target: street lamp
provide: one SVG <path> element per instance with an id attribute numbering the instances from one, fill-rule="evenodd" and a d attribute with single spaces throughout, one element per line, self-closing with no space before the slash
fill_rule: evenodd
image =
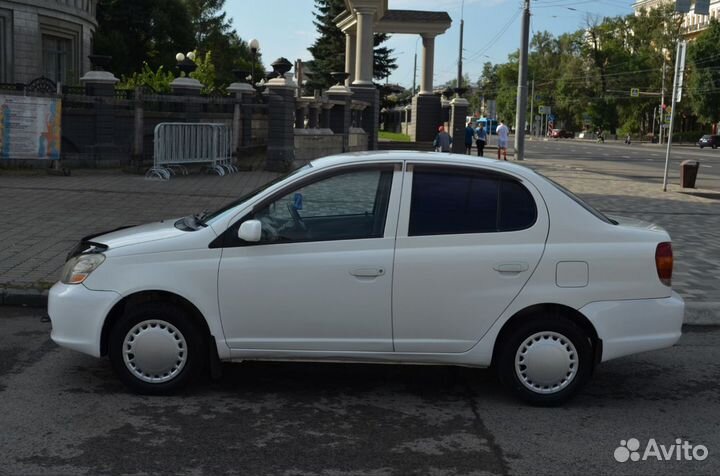
<path id="1" fill-rule="evenodd" d="M 176 65 L 181 72 L 181 77 L 189 77 L 189 74 L 196 70 L 197 66 L 194 61 L 196 57 L 194 52 L 192 50 L 186 54 L 180 53 L 182 52 L 177 53 L 175 57 L 178 64 Z"/>
<path id="2" fill-rule="evenodd" d="M 260 48 L 259 40 L 253 38 L 249 43 L 249 47 L 252 55 L 251 74 L 252 79 L 251 83 L 255 84 L 254 83 L 254 75 L 255 65 L 257 54 Z"/>

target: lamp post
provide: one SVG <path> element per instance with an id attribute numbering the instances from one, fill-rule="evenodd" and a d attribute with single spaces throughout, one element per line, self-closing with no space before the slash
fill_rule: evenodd
<path id="1" fill-rule="evenodd" d="M 260 47 L 259 41 L 256 39 L 252 39 L 249 43 L 249 47 L 252 55 L 251 74 L 252 79 L 251 82 L 254 86 L 254 75 L 256 58 Z"/>

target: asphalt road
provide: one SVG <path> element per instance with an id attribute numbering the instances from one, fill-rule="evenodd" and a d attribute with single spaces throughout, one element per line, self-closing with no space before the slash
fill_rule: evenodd
<path id="1" fill-rule="evenodd" d="M 560 474 L 717 474 L 720 467 L 720 365 L 717 358 L 720 328 L 689 327 L 677 347 L 608 362 L 597 369 L 594 379 L 578 397 L 561 409 L 530 408 L 511 399 L 499 387 L 491 371 L 448 367 L 290 363 L 256 363 L 226 364 L 222 380 L 202 383 L 181 396 L 152 398 L 129 394 L 113 375 L 108 362 L 56 347 L 49 339 L 50 324 L 40 322 L 41 311 L 0 307 L 0 474 L 255 474 L 362 474 L 477 474 L 555 475 Z M 704 461 L 616 461 L 614 455 L 622 440 L 639 439 L 642 454 L 650 438 L 667 447 L 678 439 L 708 448 Z"/>
<path id="2" fill-rule="evenodd" d="M 627 145 L 620 141 L 597 143 L 593 141 L 563 139 L 533 140 L 526 141 L 526 158 L 533 159 L 551 158 L 561 160 L 573 167 L 614 176 L 630 177 L 643 182 L 662 184 L 666 153 L 665 146 L 638 143 Z M 696 186 L 700 189 L 720 190 L 720 151 L 707 148 L 701 149 L 687 145 L 672 147 L 668 177 L 674 183 L 679 183 L 680 163 L 684 160 L 697 160 L 700 164 Z"/>

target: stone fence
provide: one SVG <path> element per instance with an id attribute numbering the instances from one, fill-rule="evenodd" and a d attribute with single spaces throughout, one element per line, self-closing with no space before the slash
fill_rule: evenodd
<path id="1" fill-rule="evenodd" d="M 340 84 L 312 97 L 300 97 L 294 78 L 282 62 L 275 62 L 268 81 L 259 90 L 244 82 L 230 84 L 227 94 L 201 95 L 202 84 L 188 77 L 180 77 L 173 81 L 171 94 L 161 94 L 146 87 L 130 90 L 115 88 L 118 81 L 109 71 L 93 70 L 81 79 L 82 87 L 60 87 L 47 78 L 40 78 L 28 84 L 0 84 L 0 94 L 61 98 L 61 160 L 64 167 L 81 166 L 99 167 L 122 166 L 146 168 L 152 165 L 154 127 L 161 122 L 205 122 L 227 124 L 232 130 L 233 155 L 240 164 L 252 154 L 266 153 L 264 169 L 280 171 L 293 168 L 315 158 L 338 153 L 376 148 L 376 132 L 368 134 L 362 126 L 369 121 L 362 116 L 371 103 L 353 98 L 354 92 Z M 36 166 L 45 160 L 19 159 L 9 156 L 0 161 L 0 166 Z"/>

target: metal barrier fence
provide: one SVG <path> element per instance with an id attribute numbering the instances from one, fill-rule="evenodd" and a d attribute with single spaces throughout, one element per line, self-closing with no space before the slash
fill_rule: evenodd
<path id="1" fill-rule="evenodd" d="M 237 167 L 232 164 L 231 146 L 232 142 L 231 132 L 228 126 L 223 124 L 201 123 L 159 123 L 154 130 L 154 166 L 144 175 L 148 179 L 168 180 L 172 175 L 179 174 L 188 175 L 187 164 L 206 164 L 207 171 L 223 175 L 237 171 Z"/>

